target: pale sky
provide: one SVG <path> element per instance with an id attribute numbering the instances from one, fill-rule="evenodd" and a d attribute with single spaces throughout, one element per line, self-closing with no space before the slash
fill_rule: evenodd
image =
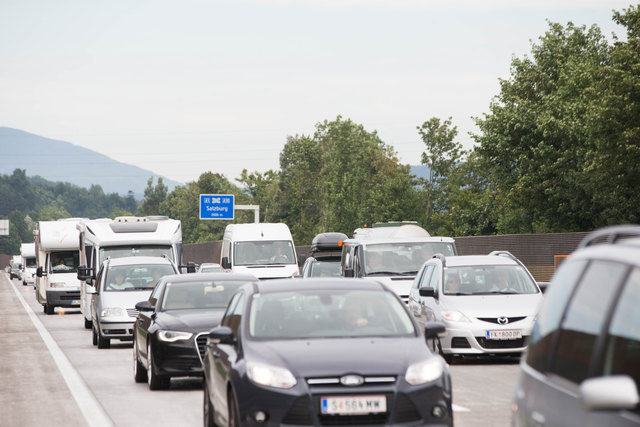
<path id="1" fill-rule="evenodd" d="M 459 130 L 459 141 L 469 148 L 472 143 L 467 134 L 476 130 L 471 118 L 488 111 L 489 102 L 499 92 L 498 78 L 507 78 L 512 57 L 528 55 L 531 46 L 548 28 L 547 21 L 599 26 L 605 34 L 624 35 L 624 30 L 611 22 L 612 10 L 622 10 L 634 2 L 617 0 L 245 0 L 179 0 L 0 0 L 0 124 L 91 149 L 123 162 L 139 166 L 185 184 L 208 171 L 221 173 L 233 181 L 244 169 L 261 172 L 279 168 L 279 155 L 289 135 L 312 134 L 316 123 L 342 115 L 372 131 L 376 130 L 383 141 L 395 148 L 403 164 L 419 164 L 423 147 L 415 127 L 432 117 L 451 118 Z"/>

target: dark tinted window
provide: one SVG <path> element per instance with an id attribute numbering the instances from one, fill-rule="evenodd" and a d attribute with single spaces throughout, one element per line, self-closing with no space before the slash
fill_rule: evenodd
<path id="1" fill-rule="evenodd" d="M 221 322 L 221 326 L 226 326 L 230 328 L 236 336 L 237 336 L 241 318 L 244 305 L 244 293 L 240 292 L 234 296 L 230 302 L 224 317 Z"/>
<path id="2" fill-rule="evenodd" d="M 539 313 L 538 318 L 532 333 L 527 356 L 527 363 L 532 367 L 540 371 L 545 371 L 548 365 L 553 339 L 559 327 L 567 302 L 572 294 L 573 290 L 585 267 L 586 262 L 581 261 L 577 262 L 565 262 L 554 276 Z"/>
<path id="3" fill-rule="evenodd" d="M 587 377 L 594 347 L 597 338 L 601 331 L 611 303 L 626 269 L 624 265 L 617 263 L 598 261 L 594 261 L 588 267 L 574 295 L 569 304 L 560 332 L 552 366 L 550 371 L 578 384 Z"/>
<path id="4" fill-rule="evenodd" d="M 640 301 L 640 269 L 636 268 L 631 274 L 618 301 L 609 329 L 604 357 L 603 375 L 614 375 L 625 374 L 631 376 L 635 381 L 639 390 L 640 388 L 640 312 L 637 305 Z"/>

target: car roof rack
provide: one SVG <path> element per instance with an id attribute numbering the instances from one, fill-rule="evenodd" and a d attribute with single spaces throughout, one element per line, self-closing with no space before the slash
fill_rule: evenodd
<path id="1" fill-rule="evenodd" d="M 505 250 L 496 250 L 489 253 L 490 256 L 501 256 L 510 258 L 518 264 L 526 269 L 526 267 L 523 262 L 510 252 Z"/>
<path id="2" fill-rule="evenodd" d="M 625 225 L 617 225 L 605 227 L 592 232 L 583 239 L 578 246 L 578 249 L 583 248 L 597 244 L 615 244 L 618 240 L 633 237 L 640 237 L 640 225 L 627 224 Z"/>

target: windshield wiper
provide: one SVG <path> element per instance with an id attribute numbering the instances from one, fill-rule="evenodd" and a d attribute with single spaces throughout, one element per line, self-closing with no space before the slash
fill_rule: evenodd
<path id="1" fill-rule="evenodd" d="M 391 275 L 402 275 L 405 273 L 401 273 L 394 271 L 375 271 L 373 272 L 365 274 L 368 276 L 379 275 L 386 275 L 384 276 Z"/>
<path id="2" fill-rule="evenodd" d="M 486 292 L 482 292 L 474 293 L 474 295 L 490 295 L 494 294 L 501 295 L 508 295 L 519 294 L 519 292 L 515 291 L 488 291 Z"/>

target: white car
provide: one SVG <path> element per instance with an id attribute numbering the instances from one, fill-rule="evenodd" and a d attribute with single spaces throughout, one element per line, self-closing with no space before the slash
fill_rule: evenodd
<path id="1" fill-rule="evenodd" d="M 445 324 L 446 332 L 433 342 L 434 347 L 449 363 L 455 355 L 473 356 L 484 355 L 520 355 L 526 348 L 527 340 L 531 333 L 538 308 L 543 295 L 531 274 L 521 262 L 507 251 L 478 256 L 447 256 L 437 255 L 425 262 L 414 280 L 409 299 L 409 308 L 419 323 L 438 322 Z"/>

